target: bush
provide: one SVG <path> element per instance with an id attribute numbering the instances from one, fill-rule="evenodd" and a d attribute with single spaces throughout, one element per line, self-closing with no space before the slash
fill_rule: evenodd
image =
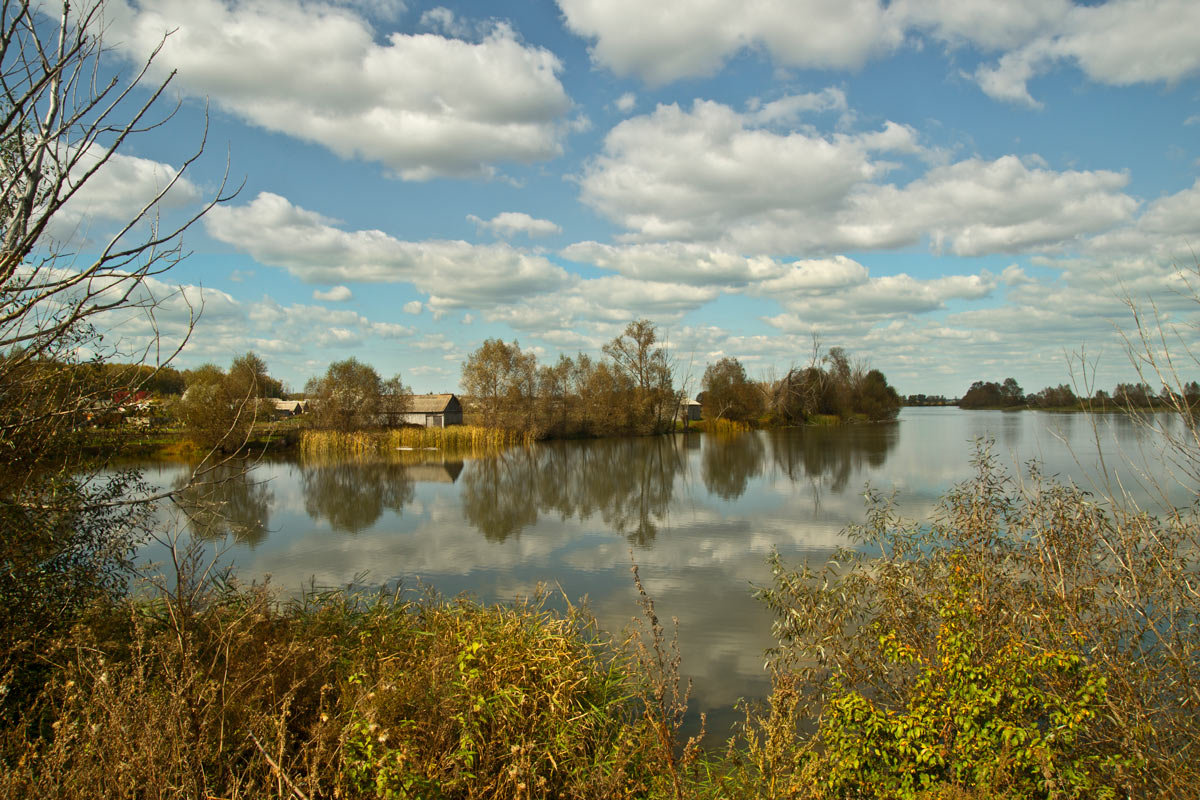
<path id="1" fill-rule="evenodd" d="M 316 593 L 282 605 L 264 587 L 240 588 L 220 580 L 199 589 L 184 579 L 183 588 L 99 609 L 48 657 L 62 665 L 42 699 L 41 710 L 0 740 L 0 797 L 236 797 L 289 798 L 524 797 L 605 798 L 647 792 L 656 782 L 658 739 L 631 696 L 638 690 L 621 660 L 577 609 L 553 616 L 539 600 L 512 606 L 484 607 L 468 601 L 343 592 Z"/>
<path id="2" fill-rule="evenodd" d="M 901 521 L 887 501 L 874 493 L 867 524 L 851 531 L 857 546 L 820 569 L 793 570 L 773 561 L 773 584 L 759 592 L 776 617 L 775 696 L 768 711 L 749 714 L 744 780 L 755 786 L 796 784 L 803 775 L 823 786 L 816 796 L 913 796 L 921 788 L 943 797 L 973 786 L 986 797 L 1119 796 L 1186 797 L 1200 781 L 1200 720 L 1193 711 L 1200 695 L 1200 598 L 1191 589 L 1200 573 L 1200 526 L 1192 512 L 1170 512 L 1158 517 L 1097 500 L 1075 487 L 1054 483 L 1032 467 L 1022 489 L 999 468 L 986 443 L 975 456 L 976 476 L 948 493 L 933 520 L 923 523 Z M 819 730 L 815 738 L 800 735 L 804 728 Z"/>

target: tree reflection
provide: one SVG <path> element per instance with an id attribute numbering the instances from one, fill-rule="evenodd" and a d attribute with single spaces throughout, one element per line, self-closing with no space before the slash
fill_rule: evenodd
<path id="1" fill-rule="evenodd" d="M 847 426 L 794 428 L 770 431 L 768 435 L 774 463 L 793 482 L 801 479 L 828 480 L 832 491 L 839 493 L 844 491 L 850 479 L 866 466 L 881 467 L 899 440 L 899 422 Z"/>
<path id="2" fill-rule="evenodd" d="M 557 513 L 561 519 L 584 519 L 599 514 L 606 524 L 640 546 L 648 545 L 667 516 L 676 477 L 684 471 L 683 438 L 675 435 L 576 442 L 554 442 L 533 448 L 512 450 L 492 458 L 475 461 L 463 477 L 463 507 L 466 518 L 490 540 L 502 541 L 536 522 L 540 513 Z"/>
<path id="3" fill-rule="evenodd" d="M 762 474 L 764 466 L 764 448 L 762 438 L 753 432 L 740 434 L 706 436 L 702 453 L 701 477 L 707 490 L 725 500 L 733 500 L 745 493 L 750 479 Z"/>
<path id="4" fill-rule="evenodd" d="M 338 463 L 307 465 L 301 469 L 306 512 L 315 520 L 325 519 L 335 531 L 357 533 L 372 526 L 387 508 L 399 513 L 404 506 L 412 501 L 415 496 L 413 482 L 406 467 L 398 463 L 351 461 L 343 461 Z"/>
<path id="5" fill-rule="evenodd" d="M 267 482 L 253 479 L 249 462 L 236 461 L 219 465 L 208 473 L 203 481 L 189 484 L 190 472 L 175 481 L 175 488 L 180 490 L 175 500 L 187 519 L 188 530 L 201 539 L 216 539 L 232 536 L 237 542 L 254 547 L 264 539 L 269 529 L 269 509 L 275 497 Z"/>

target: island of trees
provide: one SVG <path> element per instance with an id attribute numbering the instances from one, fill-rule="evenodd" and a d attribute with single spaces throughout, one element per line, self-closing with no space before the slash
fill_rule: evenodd
<path id="1" fill-rule="evenodd" d="M 1165 383 L 1157 391 L 1146 382 L 1119 382 L 1111 393 L 1099 388 L 1090 395 L 1079 396 L 1069 384 L 1046 387 L 1037 392 L 1026 394 L 1014 378 L 1008 377 L 1001 382 L 975 381 L 958 402 L 959 407 L 966 409 L 1032 408 L 1066 410 L 1097 410 L 1195 407 L 1200 401 L 1200 385 L 1195 381 L 1182 382 L 1177 388 Z"/>

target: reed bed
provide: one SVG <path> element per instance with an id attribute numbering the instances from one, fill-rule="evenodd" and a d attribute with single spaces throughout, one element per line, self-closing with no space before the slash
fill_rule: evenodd
<path id="1" fill-rule="evenodd" d="M 432 428 L 410 427 L 380 431 L 343 432 L 323 430 L 311 430 L 303 432 L 300 443 L 300 451 L 305 458 L 403 456 L 407 453 L 435 450 L 458 455 L 472 455 L 485 454 L 532 443 L 533 439 L 531 433 L 478 426 L 454 426 L 447 428 Z"/>
<path id="2" fill-rule="evenodd" d="M 718 435 L 731 435 L 743 433 L 753 430 L 751 425 L 745 422 L 729 420 L 722 418 L 706 419 L 691 423 L 692 427 L 701 432 Z"/>

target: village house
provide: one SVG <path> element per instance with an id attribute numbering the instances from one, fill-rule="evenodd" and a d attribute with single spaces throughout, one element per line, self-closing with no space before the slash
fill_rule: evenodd
<path id="1" fill-rule="evenodd" d="M 678 417 L 686 423 L 692 421 L 699 421 L 702 416 L 702 403 L 695 399 L 684 400 L 680 403 Z"/>
<path id="2" fill-rule="evenodd" d="M 388 424 L 406 424 L 441 428 L 463 424 L 463 409 L 460 401 L 455 394 L 426 394 L 409 396 L 406 411 L 395 414 L 388 413 Z"/>
<path id="3" fill-rule="evenodd" d="M 271 408 L 277 417 L 290 417 L 299 415 L 304 413 L 308 400 L 287 400 L 275 398 L 268 399 Z"/>

